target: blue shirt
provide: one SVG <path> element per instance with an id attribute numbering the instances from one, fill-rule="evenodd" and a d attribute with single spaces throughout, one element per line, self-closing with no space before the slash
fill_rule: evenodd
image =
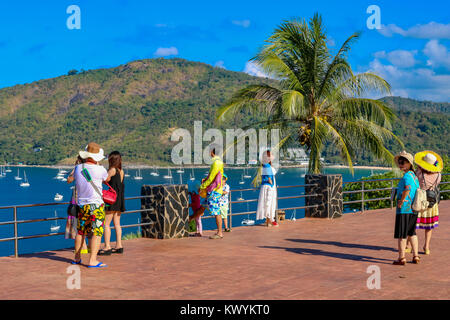
<path id="1" fill-rule="evenodd" d="M 409 196 L 406 196 L 405 201 L 402 205 L 400 209 L 397 207 L 396 214 L 412 214 L 413 212 L 411 207 L 417 190 L 419 187 L 419 181 L 415 175 L 412 171 L 408 171 L 403 177 L 400 181 L 397 188 L 397 201 L 401 200 L 402 194 L 405 190 L 410 190 Z"/>
<path id="2" fill-rule="evenodd" d="M 272 187 L 274 186 L 274 175 L 273 170 L 270 164 L 268 163 L 266 164 L 264 164 L 262 170 L 262 178 L 261 185 L 268 185 Z M 272 183 L 269 183 L 269 178 L 270 178 Z"/>

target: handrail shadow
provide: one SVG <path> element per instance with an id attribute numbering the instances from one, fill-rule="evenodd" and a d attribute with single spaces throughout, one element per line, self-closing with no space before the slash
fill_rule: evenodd
<path id="1" fill-rule="evenodd" d="M 335 252 L 329 252 L 317 249 L 297 248 L 284 247 L 270 246 L 259 246 L 259 248 L 276 249 L 282 249 L 294 253 L 298 254 L 319 255 L 334 258 L 340 259 L 357 261 L 373 263 L 384 264 L 392 264 L 392 260 L 380 258 L 376 258 L 368 256 L 352 254 L 341 253 Z"/>
<path id="2" fill-rule="evenodd" d="M 365 249 L 370 250 L 384 250 L 388 251 L 397 252 L 396 248 L 382 246 L 370 245 L 359 244 L 349 243 L 345 243 L 334 241 L 324 241 L 309 239 L 285 239 L 288 241 L 303 243 L 315 244 L 326 245 L 332 245 L 345 248 Z"/>

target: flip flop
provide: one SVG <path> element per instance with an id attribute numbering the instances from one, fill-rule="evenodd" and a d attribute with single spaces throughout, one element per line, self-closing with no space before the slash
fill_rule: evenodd
<path id="1" fill-rule="evenodd" d="M 82 260 L 81 259 L 77 262 L 78 261 L 72 261 L 71 264 L 73 265 L 77 265 L 81 264 Z"/>
<path id="2" fill-rule="evenodd" d="M 224 236 L 220 236 L 217 234 L 214 235 L 209 237 L 209 239 L 222 239 L 223 237 Z"/>
<path id="3" fill-rule="evenodd" d="M 97 265 L 93 266 L 86 266 L 89 268 L 102 268 L 107 267 L 107 265 L 102 263 L 103 262 L 99 262 Z"/>

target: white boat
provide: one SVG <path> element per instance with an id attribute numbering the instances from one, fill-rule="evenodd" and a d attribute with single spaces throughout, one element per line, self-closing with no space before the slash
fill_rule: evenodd
<path id="1" fill-rule="evenodd" d="M 184 173 L 184 169 L 180 168 L 180 169 L 175 172 L 179 173 Z"/>
<path id="2" fill-rule="evenodd" d="M 14 177 L 14 179 L 19 181 L 22 180 L 22 177 L 20 177 L 19 170 L 18 168 L 17 172 L 17 176 Z"/>
<path id="3" fill-rule="evenodd" d="M 239 184 L 244 184 L 245 183 L 244 178 L 244 177 L 242 174 L 241 181 L 239 181 Z"/>
<path id="4" fill-rule="evenodd" d="M 244 173 L 243 178 L 247 179 L 252 177 L 250 176 L 252 175 L 249 175 L 247 170 L 248 169 L 244 168 Z"/>
<path id="5" fill-rule="evenodd" d="M 6 172 L 5 171 L 4 166 L 0 166 L 0 178 L 2 178 L 6 176 Z"/>
<path id="6" fill-rule="evenodd" d="M 136 180 L 142 180 L 143 178 L 141 174 L 140 170 L 139 168 L 136 174 L 136 176 L 132 177 Z"/>
<path id="7" fill-rule="evenodd" d="M 62 195 L 58 193 L 57 192 L 54 198 L 55 201 L 62 201 L 63 199 L 63 195 Z"/>
<path id="8" fill-rule="evenodd" d="M 55 232 L 59 231 L 60 227 L 57 222 L 57 220 L 54 220 L 54 224 L 52 224 L 50 228 L 51 232 Z M 57 213 L 55 210 L 55 218 L 57 218 Z"/>
<path id="9" fill-rule="evenodd" d="M 293 213 L 292 213 L 290 221 L 291 220 L 295 222 L 296 220 L 296 209 L 294 209 Z"/>
<path id="10" fill-rule="evenodd" d="M 248 218 L 249 219 L 245 219 L 242 221 L 242 225 L 254 225 L 255 223 L 255 221 Z"/>
<path id="11" fill-rule="evenodd" d="M 9 173 L 13 171 L 9 168 L 11 167 L 6 167 L 8 168 L 4 171 L 7 173 Z"/>
<path id="12" fill-rule="evenodd" d="M 241 190 L 240 195 L 240 197 L 236 200 L 241 201 L 245 200 L 243 197 L 242 192 Z"/>
<path id="13" fill-rule="evenodd" d="M 124 176 L 125 177 L 130 177 L 130 176 L 127 169 L 126 171 L 125 169 Z"/>
<path id="14" fill-rule="evenodd" d="M 190 181 L 194 181 L 195 180 L 195 176 L 193 176 L 192 172 L 190 175 Z"/>
<path id="15" fill-rule="evenodd" d="M 303 169 L 303 173 L 299 176 L 301 177 L 305 177 L 307 171 L 305 166 Z"/>
<path id="16" fill-rule="evenodd" d="M 151 173 L 150 172 L 151 175 L 156 177 L 160 175 L 159 174 L 158 171 L 155 167 Z"/>
<path id="17" fill-rule="evenodd" d="M 24 181 L 20 183 L 20 187 L 29 187 L 30 185 L 30 184 L 27 179 L 25 170 L 24 172 Z"/>
<path id="18" fill-rule="evenodd" d="M 163 178 L 168 179 L 172 179 L 172 176 L 171 171 L 172 170 L 168 169 L 168 174 L 163 176 Z"/>

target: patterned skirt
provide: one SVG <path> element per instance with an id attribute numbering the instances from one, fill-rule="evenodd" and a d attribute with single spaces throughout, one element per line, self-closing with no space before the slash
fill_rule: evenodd
<path id="1" fill-rule="evenodd" d="M 90 237 L 93 235 L 97 236 L 102 237 L 104 231 L 104 227 L 105 213 L 104 204 L 99 205 L 93 204 L 87 204 L 89 205 L 80 206 L 78 217 L 77 229 L 79 235 L 84 235 Z"/>
<path id="2" fill-rule="evenodd" d="M 438 227 L 439 221 L 439 215 L 438 204 L 435 204 L 432 208 L 428 208 L 428 209 L 422 212 L 419 212 L 417 222 L 416 228 L 421 229 L 430 230 L 435 228 Z"/>
<path id="3" fill-rule="evenodd" d="M 209 214 L 215 216 L 220 215 L 220 200 L 222 196 L 221 194 L 215 191 L 213 191 L 207 194 L 207 202 L 209 209 Z"/>

